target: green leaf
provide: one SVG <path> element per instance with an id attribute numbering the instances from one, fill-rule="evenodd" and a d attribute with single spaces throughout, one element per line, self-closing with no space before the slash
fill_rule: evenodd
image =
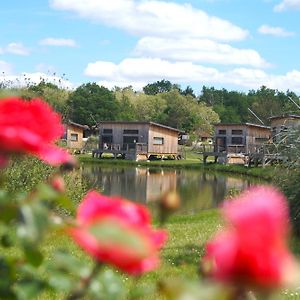
<path id="1" fill-rule="evenodd" d="M 19 237 L 28 244 L 29 243 L 35 244 L 35 245 L 41 241 L 45 230 L 49 224 L 48 215 L 48 209 L 43 203 L 39 202 L 35 202 L 30 205 L 26 204 L 21 207 L 21 223 L 17 231 Z"/>
<path id="2" fill-rule="evenodd" d="M 7 234 L 3 234 L 0 239 L 0 243 L 2 247 L 7 248 L 11 247 L 12 245 L 12 241 L 9 235 Z"/>
<path id="3" fill-rule="evenodd" d="M 75 284 L 75 280 L 69 277 L 69 274 L 67 273 L 58 272 L 52 271 L 49 280 L 49 285 L 54 289 L 58 291 L 65 292 L 70 292 L 73 288 Z"/>
<path id="4" fill-rule="evenodd" d="M 16 286 L 15 289 L 17 296 L 18 299 L 20 300 L 24 300 L 35 299 L 38 295 L 41 291 L 42 292 L 45 287 L 45 283 L 41 281 L 32 279 L 23 279 L 25 280 L 21 280 Z"/>
<path id="5" fill-rule="evenodd" d="M 15 279 L 15 275 L 16 275 L 12 264 L 11 264 L 6 260 L 2 257 L 0 257 L 0 299 L 8 299 L 6 300 L 16 299 L 15 295 L 12 289 L 13 283 Z"/>
<path id="6" fill-rule="evenodd" d="M 67 196 L 63 195 L 59 195 L 56 199 L 56 203 L 63 208 L 68 210 L 72 212 L 74 211 L 74 205 L 73 203 Z"/>
<path id="7" fill-rule="evenodd" d="M 112 270 L 106 270 L 102 272 L 97 276 L 97 277 L 93 279 L 89 287 L 89 295 L 90 295 L 92 299 L 99 300 L 113 300 L 118 299 L 120 300 L 125 298 L 125 288 L 120 276 L 116 275 Z"/>
<path id="8" fill-rule="evenodd" d="M 53 261 L 52 261 L 50 266 L 51 270 L 59 270 L 65 272 L 69 274 L 76 275 L 79 277 L 85 277 L 89 275 L 91 271 L 91 268 L 85 263 L 87 262 L 82 261 L 77 258 L 76 258 L 69 253 L 64 251 L 57 251 L 54 255 Z"/>
<path id="9" fill-rule="evenodd" d="M 19 211 L 17 206 L 11 203 L 7 204 L 0 204 L 0 221 L 7 224 L 8 223 L 13 220 L 17 218 L 18 214 Z"/>
<path id="10" fill-rule="evenodd" d="M 40 251 L 33 246 L 28 246 L 28 245 L 24 247 L 24 254 L 28 263 L 35 267 L 37 267 L 41 265 L 43 261 L 43 256 Z"/>

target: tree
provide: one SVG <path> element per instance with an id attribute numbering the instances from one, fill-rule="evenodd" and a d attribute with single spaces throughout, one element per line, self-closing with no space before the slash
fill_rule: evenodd
<path id="1" fill-rule="evenodd" d="M 207 131 L 211 131 L 213 123 L 217 123 L 219 119 L 218 115 L 209 107 L 203 103 L 198 103 L 193 97 L 189 96 L 184 96 L 180 94 L 178 90 L 173 90 L 167 93 L 161 94 L 161 97 L 166 100 L 167 106 L 165 112 L 166 117 L 164 122 L 165 124 L 191 133 L 196 131 L 200 129 Z"/>
<path id="2" fill-rule="evenodd" d="M 42 80 L 40 83 L 28 86 L 28 89 L 22 89 L 21 95 L 26 98 L 30 98 L 39 97 L 50 104 L 54 109 L 62 115 L 65 120 L 68 115 L 68 102 L 70 91 L 60 88 L 56 85 L 46 81 Z"/>
<path id="3" fill-rule="evenodd" d="M 137 114 L 137 119 L 143 121 L 152 121 L 160 123 L 164 123 L 165 117 L 166 119 L 165 112 L 167 105 L 166 101 L 160 94 L 154 95 L 152 95 L 138 94 L 135 105 Z"/>
<path id="4" fill-rule="evenodd" d="M 170 81 L 166 80 L 163 79 L 163 80 L 155 82 L 155 83 L 148 84 L 144 87 L 143 88 L 144 93 L 148 95 L 155 95 L 160 93 L 169 92 L 173 89 L 180 90 L 180 86 L 176 84 L 172 84 Z"/>
<path id="5" fill-rule="evenodd" d="M 182 95 L 187 96 L 189 95 L 195 98 L 196 98 L 196 97 L 193 90 L 190 86 L 187 86 L 186 89 L 181 91 L 181 93 Z"/>
<path id="6" fill-rule="evenodd" d="M 119 104 L 113 92 L 102 86 L 101 87 L 95 83 L 88 83 L 80 86 L 71 94 L 69 99 L 70 111 L 70 118 L 74 121 L 91 127 L 97 124 L 97 122 L 107 120 L 116 120 L 118 117 L 120 109 Z"/>
<path id="7" fill-rule="evenodd" d="M 119 103 L 119 111 L 118 120 L 123 121 L 133 121 L 137 119 L 137 115 L 135 105 L 134 107 L 134 102 L 132 98 L 135 97 L 135 93 L 132 88 L 133 87 L 128 87 L 123 89 L 119 88 L 115 88 L 115 94 L 116 98 Z"/>

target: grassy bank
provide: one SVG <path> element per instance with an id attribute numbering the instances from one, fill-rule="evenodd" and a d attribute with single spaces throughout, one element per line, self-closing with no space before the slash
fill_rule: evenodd
<path id="1" fill-rule="evenodd" d="M 198 154 L 198 158 L 192 157 L 188 157 L 182 160 L 165 160 L 143 161 L 133 161 L 121 159 L 105 158 L 102 159 L 94 158 L 90 155 L 87 154 L 78 156 L 79 162 L 100 164 L 104 166 L 106 165 L 125 166 L 141 166 L 148 167 L 171 168 L 177 168 L 206 170 L 211 171 L 243 175 L 256 177 L 264 179 L 272 179 L 279 170 L 273 167 L 253 167 L 249 168 L 241 165 L 224 165 L 211 163 L 203 164 L 202 159 L 199 158 Z"/>

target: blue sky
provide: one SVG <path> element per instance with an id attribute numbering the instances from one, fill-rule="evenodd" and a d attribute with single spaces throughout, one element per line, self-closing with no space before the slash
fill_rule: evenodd
<path id="1" fill-rule="evenodd" d="M 190 84 L 198 94 L 203 85 L 245 91 L 258 88 L 262 85 L 285 91 L 289 89 L 300 94 L 300 62 L 299 58 L 300 42 L 300 0 L 161 0 L 30 0 L 24 1 L 12 0 L 1 3 L 0 20 L 0 81 L 12 81 L 22 85 L 25 77 L 36 83 L 42 78 L 58 83 L 71 88 L 90 81 L 109 87 L 130 85 L 140 90 L 145 84 L 163 79 L 167 79 L 184 87 Z"/>

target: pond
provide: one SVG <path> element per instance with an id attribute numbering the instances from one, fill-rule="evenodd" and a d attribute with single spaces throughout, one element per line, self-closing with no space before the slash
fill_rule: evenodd
<path id="1" fill-rule="evenodd" d="M 172 190 L 176 190 L 179 194 L 181 198 L 181 207 L 179 213 L 184 214 L 193 214 L 205 209 L 214 208 L 218 206 L 228 194 L 248 188 L 251 185 L 258 183 L 257 179 L 246 177 L 235 177 L 217 173 L 212 173 L 201 170 L 173 169 L 152 168 L 140 167 L 127 167 L 105 166 L 86 164 L 81 167 L 82 176 L 86 183 L 90 189 L 96 189 L 109 196 L 118 195 L 136 202 L 148 205 L 150 207 L 154 207 L 157 200 L 163 193 Z"/>

